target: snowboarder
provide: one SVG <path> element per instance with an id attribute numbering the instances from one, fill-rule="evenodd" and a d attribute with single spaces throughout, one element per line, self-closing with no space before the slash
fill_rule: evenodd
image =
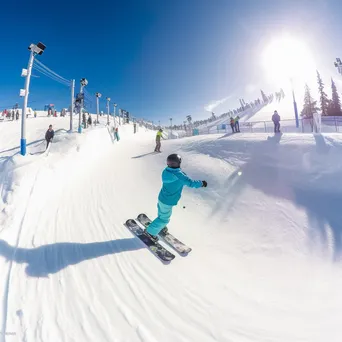
<path id="1" fill-rule="evenodd" d="M 230 120 L 230 124 L 232 131 L 232 133 L 235 133 L 235 121 L 233 117 L 232 116 Z"/>
<path id="2" fill-rule="evenodd" d="M 164 139 L 164 137 L 162 135 L 163 130 L 160 128 L 157 133 L 156 136 L 156 146 L 154 151 L 157 152 L 162 152 L 160 151 L 161 145 L 161 138 Z"/>
<path id="3" fill-rule="evenodd" d="M 52 140 L 54 136 L 54 130 L 52 129 L 52 125 L 49 125 L 48 131 L 47 129 L 45 136 L 45 139 L 47 142 L 46 150 L 48 148 L 49 144 Z"/>
<path id="4" fill-rule="evenodd" d="M 178 154 L 170 154 L 167 159 L 167 166 L 162 173 L 162 180 L 163 184 L 158 199 L 158 216 L 155 220 L 151 222 L 147 229 L 145 229 L 145 234 L 151 237 L 155 241 L 159 241 L 157 236 L 162 229 L 167 229 L 166 226 L 169 223 L 173 206 L 177 205 L 182 193 L 182 190 L 185 185 L 192 188 L 196 188 L 207 187 L 207 182 L 205 181 L 193 180 L 186 175 L 180 168 L 182 159 Z"/>
<path id="5" fill-rule="evenodd" d="M 280 117 L 277 111 L 275 110 L 273 115 L 272 116 L 272 120 L 274 124 L 274 132 L 276 133 L 280 133 Z"/>

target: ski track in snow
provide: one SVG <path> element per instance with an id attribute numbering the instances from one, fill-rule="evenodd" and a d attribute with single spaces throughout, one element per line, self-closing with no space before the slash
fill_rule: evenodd
<path id="1" fill-rule="evenodd" d="M 342 175 L 342 163 L 337 157 L 342 149 L 340 136 L 284 135 L 279 138 L 261 134 L 243 134 L 234 136 L 210 135 L 162 142 L 162 154 L 148 154 L 154 147 L 154 133 L 141 128 L 135 136 L 131 125 L 119 126 L 120 142 L 112 141 L 104 124 L 79 135 L 62 133 L 69 121 L 57 118 L 56 125 L 61 132 L 47 157 L 15 155 L 16 142 L 7 143 L 4 154 L 11 162 L 2 177 L 2 209 L 6 212 L 0 238 L 0 266 L 5 276 L 0 284 L 2 293 L 2 327 L 1 342 L 21 341 L 28 342 L 54 341 L 177 342 L 201 341 L 208 342 L 237 342 L 339 341 L 341 334 L 339 319 L 342 305 L 340 294 L 342 282 L 341 262 L 342 242 L 338 225 L 342 223 L 334 205 L 329 208 L 322 199 L 342 200 L 340 183 L 336 182 Z M 183 168 L 192 178 L 207 179 L 209 186 L 205 189 L 185 189 L 180 203 L 174 210 L 170 228 L 176 236 L 191 246 L 193 250 L 187 257 L 177 256 L 169 265 L 162 265 L 122 224 L 142 212 L 153 218 L 156 212 L 156 202 L 161 183 L 160 178 L 167 153 L 178 152 L 183 155 Z M 51 120 L 40 117 L 40 121 L 27 120 L 33 132 L 30 139 L 38 141 Z M 9 140 L 16 123 L 9 123 L 5 135 Z"/>

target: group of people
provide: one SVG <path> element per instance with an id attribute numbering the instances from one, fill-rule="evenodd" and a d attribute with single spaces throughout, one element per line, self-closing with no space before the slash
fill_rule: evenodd
<path id="1" fill-rule="evenodd" d="M 238 116 L 234 118 L 232 116 L 230 119 L 230 124 L 232 131 L 232 133 L 240 132 L 239 125 L 239 121 L 240 117 Z"/>
<path id="2" fill-rule="evenodd" d="M 2 116 L 7 118 L 8 119 L 12 119 L 13 122 L 14 119 L 19 120 L 20 115 L 19 112 L 18 108 L 16 111 L 14 109 L 7 111 L 7 109 L 6 109 L 2 112 Z"/>

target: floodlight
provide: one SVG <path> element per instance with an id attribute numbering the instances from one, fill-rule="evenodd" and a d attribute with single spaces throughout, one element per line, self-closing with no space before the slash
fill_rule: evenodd
<path id="1" fill-rule="evenodd" d="M 37 45 L 33 44 L 29 44 L 31 45 L 27 48 L 35 54 L 37 54 L 42 55 L 42 54 L 44 51 L 46 47 L 43 43 L 39 42 Z"/>

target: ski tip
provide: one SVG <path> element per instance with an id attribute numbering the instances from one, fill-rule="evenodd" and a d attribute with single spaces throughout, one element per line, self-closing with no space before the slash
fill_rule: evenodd
<path id="1" fill-rule="evenodd" d="M 133 219 L 128 219 L 125 223 L 126 225 L 131 224 L 136 224 L 136 221 Z"/>
<path id="2" fill-rule="evenodd" d="M 147 217 L 148 216 L 144 213 L 140 213 L 137 217 L 139 218 L 143 217 Z"/>

